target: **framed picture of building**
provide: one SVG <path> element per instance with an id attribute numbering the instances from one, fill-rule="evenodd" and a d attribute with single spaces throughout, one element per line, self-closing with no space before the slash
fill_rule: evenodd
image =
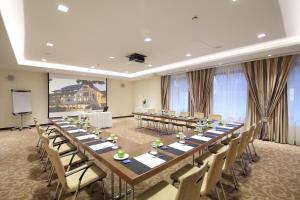
<path id="1" fill-rule="evenodd" d="M 102 110 L 107 104 L 107 80 L 105 79 L 89 80 L 89 79 L 62 77 L 57 77 L 53 75 L 49 77 L 49 117 L 68 116 L 74 116 L 79 114 L 85 112 L 96 110 Z"/>

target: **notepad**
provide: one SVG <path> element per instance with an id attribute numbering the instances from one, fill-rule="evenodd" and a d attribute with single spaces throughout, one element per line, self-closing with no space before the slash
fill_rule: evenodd
<path id="1" fill-rule="evenodd" d="M 230 122 L 231 123 L 226 123 L 230 125 L 240 126 L 241 124 L 240 123 Z"/>
<path id="2" fill-rule="evenodd" d="M 191 138 L 202 141 L 208 141 L 212 139 L 213 138 L 210 138 L 208 137 L 195 135 L 191 137 Z"/>
<path id="3" fill-rule="evenodd" d="M 70 124 L 70 122 L 66 121 L 62 121 L 60 122 L 55 123 L 57 124 Z"/>
<path id="4" fill-rule="evenodd" d="M 73 127 L 77 127 L 74 125 L 64 125 L 60 127 L 62 128 L 66 128 Z"/>
<path id="5" fill-rule="evenodd" d="M 223 126 L 219 126 L 216 128 L 229 129 L 233 129 L 235 127 Z"/>
<path id="6" fill-rule="evenodd" d="M 93 138 L 97 138 L 97 136 L 93 134 L 89 134 L 87 135 L 86 135 L 75 137 L 79 140 L 81 140 Z"/>
<path id="7" fill-rule="evenodd" d="M 72 133 L 83 132 L 88 132 L 86 130 L 82 129 L 74 129 L 76 130 L 72 130 L 68 131 L 68 133 Z"/>
<path id="8" fill-rule="evenodd" d="M 194 148 L 194 147 L 184 144 L 182 144 L 177 142 L 169 145 L 168 146 L 182 151 L 186 152 Z"/>
<path id="9" fill-rule="evenodd" d="M 221 134 L 225 133 L 222 131 L 213 130 L 208 130 L 207 133 Z"/>
<path id="10" fill-rule="evenodd" d="M 147 166 L 151 168 L 153 168 L 164 163 L 165 161 L 166 163 L 166 161 L 162 159 L 152 155 L 148 153 L 146 153 L 139 156 L 135 157 L 134 158 L 134 159 Z"/>
<path id="11" fill-rule="evenodd" d="M 114 146 L 114 144 L 110 142 L 105 142 L 103 143 L 102 143 L 94 145 L 89 146 L 92 150 L 96 151 L 102 149 L 108 148 Z"/>

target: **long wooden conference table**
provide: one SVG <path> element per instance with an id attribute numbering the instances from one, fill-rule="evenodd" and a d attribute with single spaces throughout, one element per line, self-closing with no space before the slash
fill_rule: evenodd
<path id="1" fill-rule="evenodd" d="M 64 136 L 70 140 L 73 144 L 87 152 L 97 160 L 102 163 L 111 170 L 111 187 L 112 199 L 116 199 L 114 192 L 114 174 L 119 177 L 119 198 L 122 194 L 122 180 L 126 181 L 125 188 L 125 192 L 123 195 L 127 200 L 127 184 L 129 184 L 131 188 L 131 198 L 134 199 L 134 186 L 176 164 L 188 157 L 193 156 L 194 159 L 194 154 L 201 151 L 225 137 L 226 137 L 244 125 L 240 123 L 229 123 L 224 126 L 217 127 L 215 130 L 208 130 L 201 136 L 195 135 L 192 131 L 184 133 L 186 134 L 185 144 L 179 143 L 175 135 L 167 135 L 161 137 L 161 141 L 164 145 L 157 149 L 158 153 L 157 155 L 148 154 L 151 148 L 151 142 L 144 144 L 140 144 L 134 141 L 134 137 L 131 141 L 117 134 L 118 138 L 117 142 L 119 149 L 123 149 L 129 156 L 130 162 L 126 164 L 121 161 L 116 160 L 112 157 L 117 153 L 118 149 L 112 149 L 111 144 L 113 144 L 106 139 L 110 137 L 110 133 L 107 131 L 103 131 L 100 135 L 101 138 L 96 138 L 94 134 L 61 119 L 49 119 L 61 132 Z"/>

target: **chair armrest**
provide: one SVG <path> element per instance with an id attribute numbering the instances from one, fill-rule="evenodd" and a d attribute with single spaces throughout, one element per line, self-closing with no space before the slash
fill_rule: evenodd
<path id="1" fill-rule="evenodd" d="M 92 163 L 87 163 L 77 168 L 72 170 L 65 173 L 65 177 L 69 176 L 78 172 L 82 170 L 86 170 L 85 171 L 95 163 L 90 162 Z"/>
<path id="2" fill-rule="evenodd" d="M 79 150 L 74 150 L 76 151 L 73 151 L 60 155 L 60 158 L 67 157 L 65 156 L 75 155 L 79 153 Z"/>

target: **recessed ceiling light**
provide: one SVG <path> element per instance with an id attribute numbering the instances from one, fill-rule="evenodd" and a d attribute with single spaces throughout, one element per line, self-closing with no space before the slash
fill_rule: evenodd
<path id="1" fill-rule="evenodd" d="M 152 40 L 152 39 L 148 37 L 143 40 L 146 42 L 151 42 Z"/>
<path id="2" fill-rule="evenodd" d="M 269 54 L 268 57 L 271 57 L 272 55 L 273 54 Z"/>
<path id="3" fill-rule="evenodd" d="M 89 67 L 94 69 L 96 67 L 94 66 Z"/>
<path id="4" fill-rule="evenodd" d="M 57 8 L 59 11 L 67 13 L 69 9 L 67 6 L 60 4 L 59 4 Z"/>
<path id="5" fill-rule="evenodd" d="M 45 58 L 41 59 L 41 61 L 46 62 L 47 62 L 47 59 L 43 59 Z"/>
<path id="6" fill-rule="evenodd" d="M 238 0 L 232 0 L 232 2 L 236 2 Z"/>
<path id="7" fill-rule="evenodd" d="M 148 67 L 152 67 L 152 65 L 150 64 L 148 64 Z"/>
<path id="8" fill-rule="evenodd" d="M 266 34 L 264 33 L 260 33 L 262 34 L 259 34 L 258 33 L 257 38 L 261 38 L 266 37 Z"/>
<path id="9" fill-rule="evenodd" d="M 189 57 L 192 55 L 189 53 L 188 53 L 184 56 Z"/>
<path id="10" fill-rule="evenodd" d="M 53 43 L 47 42 L 46 45 L 50 47 L 53 47 L 55 45 Z"/>
<path id="11" fill-rule="evenodd" d="M 111 59 L 115 59 L 115 57 L 113 56 L 108 57 Z"/>

